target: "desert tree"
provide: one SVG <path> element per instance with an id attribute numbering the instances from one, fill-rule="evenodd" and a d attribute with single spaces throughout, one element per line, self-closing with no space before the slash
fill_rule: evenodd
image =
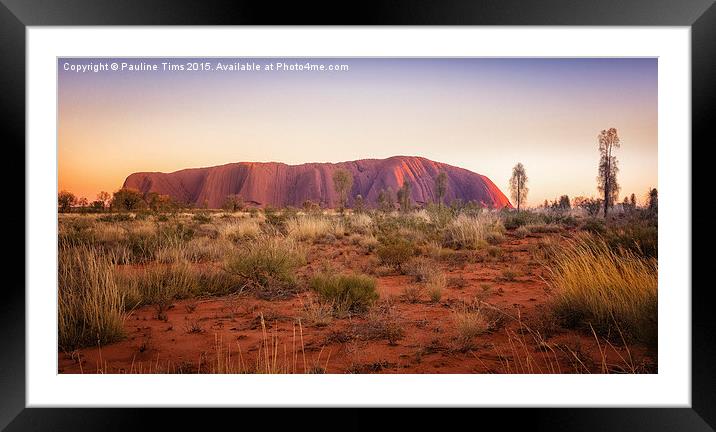
<path id="1" fill-rule="evenodd" d="M 633 208 L 636 208 L 637 204 L 636 199 L 636 197 L 634 193 L 632 193 L 630 197 L 630 203 Z"/>
<path id="2" fill-rule="evenodd" d="M 529 190 L 527 186 L 526 187 L 528 180 L 525 169 L 522 163 L 519 163 L 513 167 L 509 188 L 510 186 L 511 196 L 517 205 L 517 211 L 519 212 L 521 206 L 526 200 Z"/>
<path id="3" fill-rule="evenodd" d="M 410 180 L 404 180 L 402 187 L 398 191 L 397 195 L 399 204 L 402 212 L 408 212 L 411 208 L 411 194 L 412 186 Z"/>
<path id="4" fill-rule="evenodd" d="M 387 205 L 387 200 L 386 191 L 385 189 L 381 189 L 378 193 L 377 199 L 377 203 L 378 207 L 381 211 L 386 211 Z"/>
<path id="5" fill-rule="evenodd" d="M 618 162 L 613 153 L 614 150 L 620 147 L 621 142 L 616 128 L 611 128 L 606 130 L 602 130 L 598 136 L 598 146 L 600 154 L 600 159 L 598 173 L 598 190 L 602 193 L 603 197 L 604 217 L 607 217 L 608 210 L 617 201 L 620 188 L 617 180 L 618 166 Z"/>
<path id="6" fill-rule="evenodd" d="M 64 190 L 58 193 L 58 207 L 60 212 L 68 212 L 71 207 L 76 204 L 77 200 L 76 196 L 68 191 Z"/>
<path id="7" fill-rule="evenodd" d="M 230 212 L 235 212 L 240 211 L 244 209 L 244 202 L 243 198 L 239 195 L 235 194 L 227 195 L 223 204 L 223 209 Z"/>
<path id="8" fill-rule="evenodd" d="M 152 192 L 144 198 L 148 205 L 151 210 L 157 212 L 165 212 L 170 211 L 174 208 L 174 204 L 173 200 L 169 195 Z"/>
<path id="9" fill-rule="evenodd" d="M 436 177 L 435 182 L 436 199 L 439 207 L 442 207 L 444 198 L 446 194 L 447 190 L 447 183 L 448 179 L 447 174 L 443 171 Z"/>
<path id="10" fill-rule="evenodd" d="M 566 211 L 570 210 L 571 206 L 569 196 L 567 195 L 561 195 L 557 204 L 557 208 L 562 212 L 566 212 Z"/>
<path id="11" fill-rule="evenodd" d="M 102 202 L 102 208 L 106 208 L 108 207 L 112 197 L 109 193 L 105 191 L 101 191 L 96 197 L 96 201 L 98 201 Z"/>
<path id="12" fill-rule="evenodd" d="M 379 209 L 384 212 L 389 212 L 394 210 L 395 204 L 395 200 L 393 192 L 390 187 L 386 189 L 381 189 L 378 194 L 377 200 Z"/>
<path id="13" fill-rule="evenodd" d="M 128 188 L 122 188 L 115 192 L 114 192 L 111 204 L 111 207 L 116 210 L 123 211 L 141 210 L 146 208 L 147 204 L 142 193 L 137 190 Z"/>
<path id="14" fill-rule="evenodd" d="M 353 183 L 353 176 L 347 169 L 339 168 L 333 172 L 332 177 L 335 191 L 338 195 L 339 199 L 340 210 L 343 211 L 346 207 L 348 198 L 348 194 L 352 187 Z"/>
<path id="15" fill-rule="evenodd" d="M 580 196 L 573 199 L 573 207 L 581 208 L 585 210 L 589 216 L 593 217 L 597 215 L 601 209 L 602 201 L 601 199 L 589 198 Z"/>
<path id="16" fill-rule="evenodd" d="M 656 188 L 651 188 L 648 194 L 648 196 L 647 207 L 649 211 L 655 212 L 658 211 L 658 192 Z"/>
<path id="17" fill-rule="evenodd" d="M 365 211 L 365 201 L 362 195 L 360 194 L 359 194 L 355 196 L 354 201 L 354 211 L 357 213 L 361 213 Z"/>

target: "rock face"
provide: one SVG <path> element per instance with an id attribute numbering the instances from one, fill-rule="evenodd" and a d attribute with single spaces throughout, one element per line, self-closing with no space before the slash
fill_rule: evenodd
<path id="1" fill-rule="evenodd" d="M 228 195 L 240 195 L 245 203 L 257 206 L 283 207 L 288 206 L 300 207 L 305 201 L 310 200 L 329 208 L 338 207 L 339 199 L 333 187 L 332 176 L 335 170 L 342 168 L 347 170 L 354 176 L 349 202 L 351 206 L 355 196 L 361 194 L 367 206 L 376 208 L 379 191 L 391 189 L 394 195 L 406 179 L 412 183 L 411 196 L 414 203 L 423 204 L 436 201 L 435 180 L 442 171 L 447 174 L 446 204 L 458 198 L 465 202 L 474 201 L 492 208 L 512 207 L 511 203 L 489 178 L 468 170 L 419 157 L 397 156 L 385 159 L 369 159 L 337 163 L 309 163 L 298 165 L 275 163 L 242 162 L 204 168 L 186 169 L 170 173 L 150 172 L 133 173 L 126 178 L 123 187 L 136 189 L 144 193 L 154 192 L 167 195 L 179 201 L 200 206 L 206 205 L 210 208 L 220 208 Z"/>

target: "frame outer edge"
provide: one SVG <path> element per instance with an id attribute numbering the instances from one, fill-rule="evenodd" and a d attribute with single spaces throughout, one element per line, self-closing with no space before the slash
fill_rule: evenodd
<path id="1" fill-rule="evenodd" d="M 6 213 L 3 218 L 12 228 L 8 233 L 12 238 L 13 250 L 7 248 L 3 268 L 14 271 L 14 275 L 2 287 L 3 297 L 0 301 L 0 326 L 3 336 L 3 348 L 0 354 L 0 388 L 2 392 L 0 399 L 0 429 L 2 429 L 25 408 L 25 264 L 25 189 L 26 183 L 25 168 L 25 26 L 4 4 L 0 4 L 0 57 L 2 61 L 0 69 L 0 120 L 5 138 L 2 142 L 3 156 L 12 161 L 10 169 L 2 170 L 2 184 L 19 189 L 18 178 L 24 179 L 21 191 L 16 190 L 12 199 L 15 205 L 22 206 L 22 211 L 18 209 Z M 18 192 L 23 194 L 17 200 Z"/>
<path id="2" fill-rule="evenodd" d="M 712 221 L 708 211 L 693 212 L 694 198 L 710 196 L 703 181 L 693 178 L 693 173 L 709 172 L 710 167 L 702 165 L 710 163 L 710 158 L 693 159 L 693 153 L 697 145 L 702 149 L 713 142 L 713 134 L 716 93 L 716 3 L 710 6 L 693 24 L 691 29 L 692 105 L 692 233 L 694 223 L 705 226 Z M 692 285 L 692 407 L 713 429 L 716 424 L 716 376 L 714 362 L 716 355 L 716 323 L 713 312 L 713 303 L 709 301 L 709 295 L 713 284 L 703 284 L 703 278 L 698 286 Z M 694 252 L 694 238 L 692 234 L 692 281 L 696 280 L 693 273 L 693 269 L 699 269 L 700 274 L 709 267 L 712 255 L 706 251 L 706 238 L 699 238 L 698 243 L 705 246 L 700 254 Z"/>

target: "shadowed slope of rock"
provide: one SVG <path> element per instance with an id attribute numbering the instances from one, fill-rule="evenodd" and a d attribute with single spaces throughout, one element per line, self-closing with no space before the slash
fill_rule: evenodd
<path id="1" fill-rule="evenodd" d="M 242 162 L 213 167 L 180 170 L 172 173 L 146 172 L 134 173 L 128 176 L 123 186 L 139 190 L 144 193 L 155 192 L 168 195 L 179 201 L 201 206 L 207 204 L 209 208 L 220 208 L 228 195 L 239 195 L 249 204 L 274 207 L 301 206 L 307 199 L 328 207 L 337 207 L 338 198 L 333 186 L 332 175 L 335 170 L 341 168 L 348 170 L 353 176 L 350 204 L 358 193 L 363 196 L 368 206 L 375 207 L 379 192 L 383 189 L 390 189 L 395 193 L 406 179 L 412 183 L 412 199 L 417 205 L 435 201 L 435 180 L 441 171 L 447 174 L 448 181 L 445 203 L 456 199 L 479 202 L 491 208 L 512 207 L 509 201 L 488 177 L 464 169 L 419 157 L 397 156 L 386 159 L 369 159 L 337 163 L 310 163 L 298 165 L 275 163 Z"/>

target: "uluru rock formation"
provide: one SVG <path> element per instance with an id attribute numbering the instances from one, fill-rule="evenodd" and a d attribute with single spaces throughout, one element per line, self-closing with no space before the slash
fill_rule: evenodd
<path id="1" fill-rule="evenodd" d="M 333 186 L 332 176 L 334 171 L 340 168 L 348 170 L 353 176 L 353 184 L 349 202 L 351 206 L 355 196 L 361 194 L 368 206 L 375 207 L 379 193 L 382 189 L 397 191 L 406 179 L 412 183 L 411 196 L 413 201 L 418 204 L 434 202 L 436 197 L 435 180 L 442 171 L 447 174 L 447 191 L 444 201 L 448 203 L 458 198 L 464 202 L 473 201 L 492 208 L 512 207 L 508 199 L 489 178 L 465 169 L 433 161 L 421 157 L 395 156 L 385 159 L 368 159 L 337 163 L 309 163 L 298 165 L 289 165 L 282 163 L 239 162 L 213 167 L 186 169 L 170 173 L 150 172 L 133 173 L 126 178 L 123 187 L 136 189 L 146 194 L 152 192 L 168 195 L 177 201 L 212 208 L 220 208 L 228 195 L 239 195 L 247 205 L 281 207 L 290 206 L 300 207 L 308 199 L 329 208 L 337 207 L 339 200 Z"/>

